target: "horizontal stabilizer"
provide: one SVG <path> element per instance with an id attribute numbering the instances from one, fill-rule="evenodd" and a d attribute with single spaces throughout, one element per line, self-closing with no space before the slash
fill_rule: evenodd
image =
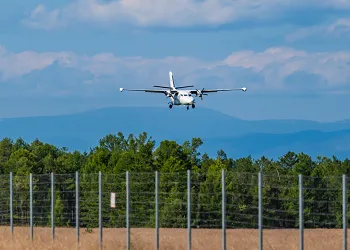
<path id="1" fill-rule="evenodd" d="M 189 86 L 184 86 L 176 87 L 176 89 L 188 88 L 189 87 L 195 87 L 192 85 L 187 85 Z"/>
<path id="2" fill-rule="evenodd" d="M 169 89 L 171 87 L 167 86 L 153 85 L 153 87 L 164 88 Z"/>

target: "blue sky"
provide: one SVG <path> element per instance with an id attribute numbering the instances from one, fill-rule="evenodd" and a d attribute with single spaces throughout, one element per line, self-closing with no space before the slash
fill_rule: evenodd
<path id="1" fill-rule="evenodd" d="M 293 118 L 326 121 L 349 119 L 350 91 L 350 2 L 343 0 L 318 1 L 314 0 L 187 0 L 166 2 L 159 0 L 71 0 L 43 2 L 38 0 L 14 1 L 0 1 L 0 117 L 8 117 L 61 114 L 108 106 L 167 106 L 166 96 L 141 93 L 119 93 L 119 87 L 149 87 L 154 84 L 168 84 L 168 71 L 172 69 L 177 85 L 194 84 L 199 88 L 248 87 L 248 92 L 216 93 L 205 97 L 203 101 L 198 100 L 198 105 L 224 112 L 243 119 L 280 119 Z"/>

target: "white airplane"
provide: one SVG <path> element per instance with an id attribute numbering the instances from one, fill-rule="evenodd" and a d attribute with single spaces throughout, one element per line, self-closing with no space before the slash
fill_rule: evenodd
<path id="1" fill-rule="evenodd" d="M 192 85 L 188 86 L 183 86 L 175 87 L 174 77 L 171 71 L 169 73 L 169 79 L 170 83 L 169 87 L 165 86 L 153 85 L 153 87 L 163 88 L 168 90 L 145 89 L 128 89 L 120 88 L 120 92 L 125 91 L 123 90 L 130 91 L 140 91 L 154 93 L 160 93 L 164 94 L 172 100 L 168 103 L 170 109 L 175 105 L 182 105 L 187 106 L 188 111 L 190 104 L 195 109 L 195 100 L 191 94 L 195 94 L 197 98 L 200 97 L 203 101 L 203 95 L 209 95 L 205 93 L 210 93 L 222 91 L 228 91 L 241 90 L 245 92 L 247 90 L 245 87 L 241 88 L 227 89 L 212 89 L 204 90 L 204 88 L 201 90 L 196 89 L 194 90 L 178 90 L 195 86 Z"/>

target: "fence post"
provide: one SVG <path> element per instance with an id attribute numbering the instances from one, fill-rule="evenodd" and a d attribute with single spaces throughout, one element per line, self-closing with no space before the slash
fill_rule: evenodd
<path id="1" fill-rule="evenodd" d="M 300 250 L 303 250 L 304 248 L 304 242 L 303 227 L 304 225 L 303 218 L 304 220 L 303 215 L 304 215 L 303 212 L 304 208 L 303 199 L 303 178 L 302 174 L 299 174 L 299 229 L 300 241 L 299 246 L 300 244 Z"/>
<path id="2" fill-rule="evenodd" d="M 260 170 L 258 176 L 258 217 L 259 237 L 259 250 L 262 250 L 263 248 L 263 233 L 262 229 L 263 225 L 262 214 L 263 216 L 262 199 L 263 198 L 262 191 L 263 182 L 262 177 L 262 170 Z"/>
<path id="3" fill-rule="evenodd" d="M 76 235 L 77 247 L 79 246 L 80 230 L 80 225 L 79 227 L 80 222 L 79 215 L 80 211 L 79 206 L 79 173 L 80 172 L 76 171 Z"/>
<path id="4" fill-rule="evenodd" d="M 55 223 L 54 208 L 55 204 L 54 187 L 54 174 L 52 171 L 51 176 L 51 218 L 52 234 L 52 240 L 54 240 L 55 232 L 55 225 L 54 221 Z"/>
<path id="5" fill-rule="evenodd" d="M 103 227 L 102 216 L 102 174 L 100 170 L 99 172 L 99 246 L 101 250 L 102 248 L 103 235 L 102 232 Z"/>
<path id="6" fill-rule="evenodd" d="M 33 177 L 31 172 L 30 174 L 30 236 L 32 242 L 33 240 Z"/>
<path id="7" fill-rule="evenodd" d="M 226 177 L 225 169 L 222 169 L 222 249 L 225 250 L 226 250 L 226 185 L 225 181 Z"/>
<path id="8" fill-rule="evenodd" d="M 157 170 L 155 173 L 155 215 L 156 237 L 156 250 L 160 249 L 159 248 L 159 175 Z"/>
<path id="9" fill-rule="evenodd" d="M 13 240 L 13 234 L 14 230 L 13 223 L 13 172 L 10 172 L 10 222 L 11 236 Z"/>
<path id="10" fill-rule="evenodd" d="M 130 202 L 130 190 L 129 181 L 129 171 L 126 171 L 126 218 L 127 236 L 127 243 L 126 245 L 128 250 L 130 249 L 130 229 L 129 220 Z"/>
<path id="11" fill-rule="evenodd" d="M 187 217 L 188 235 L 188 250 L 191 250 L 191 171 L 189 170 L 187 170 Z"/>
<path id="12" fill-rule="evenodd" d="M 347 215 L 347 205 L 348 201 L 347 192 L 347 177 L 344 173 L 343 175 L 343 249 L 346 250 L 347 250 L 347 228 L 348 224 Z"/>

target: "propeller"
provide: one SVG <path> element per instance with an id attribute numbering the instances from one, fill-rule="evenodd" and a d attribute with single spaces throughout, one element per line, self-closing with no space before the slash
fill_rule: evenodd
<path id="1" fill-rule="evenodd" d="M 207 95 L 209 94 L 204 94 L 201 92 L 205 89 L 204 88 L 201 90 L 196 89 L 197 93 L 196 95 L 201 98 L 202 101 L 203 99 L 203 95 Z"/>
<path id="2" fill-rule="evenodd" d="M 170 97 L 174 97 L 173 96 L 170 90 L 166 90 L 168 91 L 165 91 L 166 99 Z"/>

